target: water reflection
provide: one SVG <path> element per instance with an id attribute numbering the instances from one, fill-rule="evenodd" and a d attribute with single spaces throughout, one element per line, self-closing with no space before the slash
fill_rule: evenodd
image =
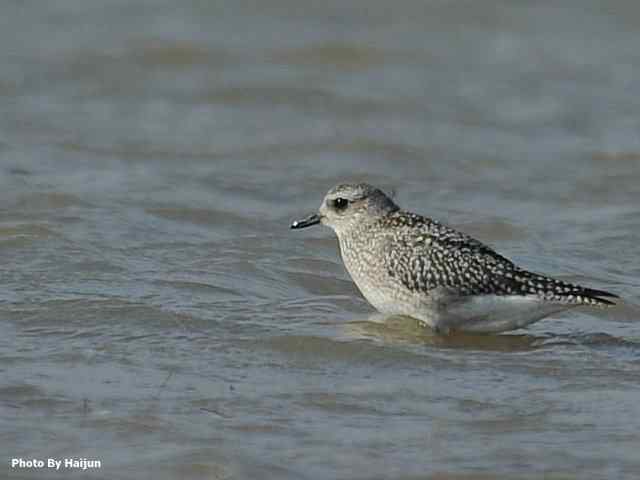
<path id="1" fill-rule="evenodd" d="M 448 335 L 437 334 L 429 328 L 421 326 L 419 322 L 413 318 L 400 316 L 386 316 L 376 313 L 371 315 L 365 320 L 355 320 L 348 323 L 344 327 L 346 336 L 354 338 L 361 338 L 374 339 L 385 343 L 398 344 L 424 345 L 445 348 L 458 348 L 476 350 L 501 351 L 524 351 L 540 348 L 549 337 L 530 334 L 516 334 L 488 335 L 464 333 L 460 332 Z"/>

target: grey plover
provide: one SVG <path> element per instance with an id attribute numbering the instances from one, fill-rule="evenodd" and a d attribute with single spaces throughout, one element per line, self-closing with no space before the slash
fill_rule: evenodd
<path id="1" fill-rule="evenodd" d="M 299 229 L 321 223 L 332 228 L 337 235 L 344 264 L 352 278 L 368 302 L 384 314 L 410 316 L 442 333 L 455 331 L 498 332 L 521 328 L 553 313 L 580 305 L 599 306 L 613 305 L 617 295 L 604 291 L 583 287 L 524 270 L 479 241 L 429 218 L 402 210 L 381 190 L 365 183 L 338 185 L 327 192 L 318 212 L 292 224 L 290 228 Z"/>

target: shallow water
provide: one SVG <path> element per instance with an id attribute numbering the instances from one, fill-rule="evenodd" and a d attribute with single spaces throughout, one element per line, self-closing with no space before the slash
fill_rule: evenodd
<path id="1" fill-rule="evenodd" d="M 141 1 L 8 3 L 0 20 L 0 109 L 0 450 L 3 454 L 2 478 L 62 478 L 63 472 L 10 469 L 10 458 L 99 458 L 103 468 L 82 473 L 87 478 L 339 478 L 534 479 L 637 478 L 640 416 L 640 245 L 640 84 L 637 80 L 640 7 L 633 1 L 607 3 L 568 1 L 559 6 L 500 2 L 322 2 L 196 2 Z M 531 269 L 618 293 L 625 299 L 620 307 L 604 310 L 574 310 L 509 335 L 437 337 L 400 317 L 381 322 L 350 281 L 339 259 L 336 240 L 328 229 L 289 231 L 289 222 L 316 209 L 325 191 L 339 180 L 365 180 L 396 192 L 397 203 L 465 230 Z"/>

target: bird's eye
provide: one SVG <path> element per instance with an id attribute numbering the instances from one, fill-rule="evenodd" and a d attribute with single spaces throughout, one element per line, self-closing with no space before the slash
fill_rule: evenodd
<path id="1" fill-rule="evenodd" d="M 344 210 L 348 205 L 348 200 L 344 198 L 340 197 L 338 197 L 333 201 L 333 205 L 336 210 Z"/>

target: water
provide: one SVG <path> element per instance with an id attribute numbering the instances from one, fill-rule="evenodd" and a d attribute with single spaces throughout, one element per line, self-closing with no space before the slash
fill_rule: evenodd
<path id="1" fill-rule="evenodd" d="M 0 442 L 3 478 L 63 478 L 70 473 L 9 468 L 11 458 L 99 458 L 103 468 L 82 473 L 77 478 L 264 478 L 533 479 L 637 478 L 640 416 L 640 264 L 640 159 L 639 4 L 633 1 L 601 2 L 399 2 L 197 2 L 139 1 L 5 3 L 0 21 L 0 330 Z M 327 228 L 290 232 L 290 221 L 315 210 L 327 189 L 342 180 L 364 180 L 396 192 L 399 204 L 465 230 L 528 268 L 620 294 L 625 302 L 615 309 L 571 311 L 508 336 L 437 338 L 404 318 L 381 323 L 351 283 L 339 259 L 336 240 Z"/>

